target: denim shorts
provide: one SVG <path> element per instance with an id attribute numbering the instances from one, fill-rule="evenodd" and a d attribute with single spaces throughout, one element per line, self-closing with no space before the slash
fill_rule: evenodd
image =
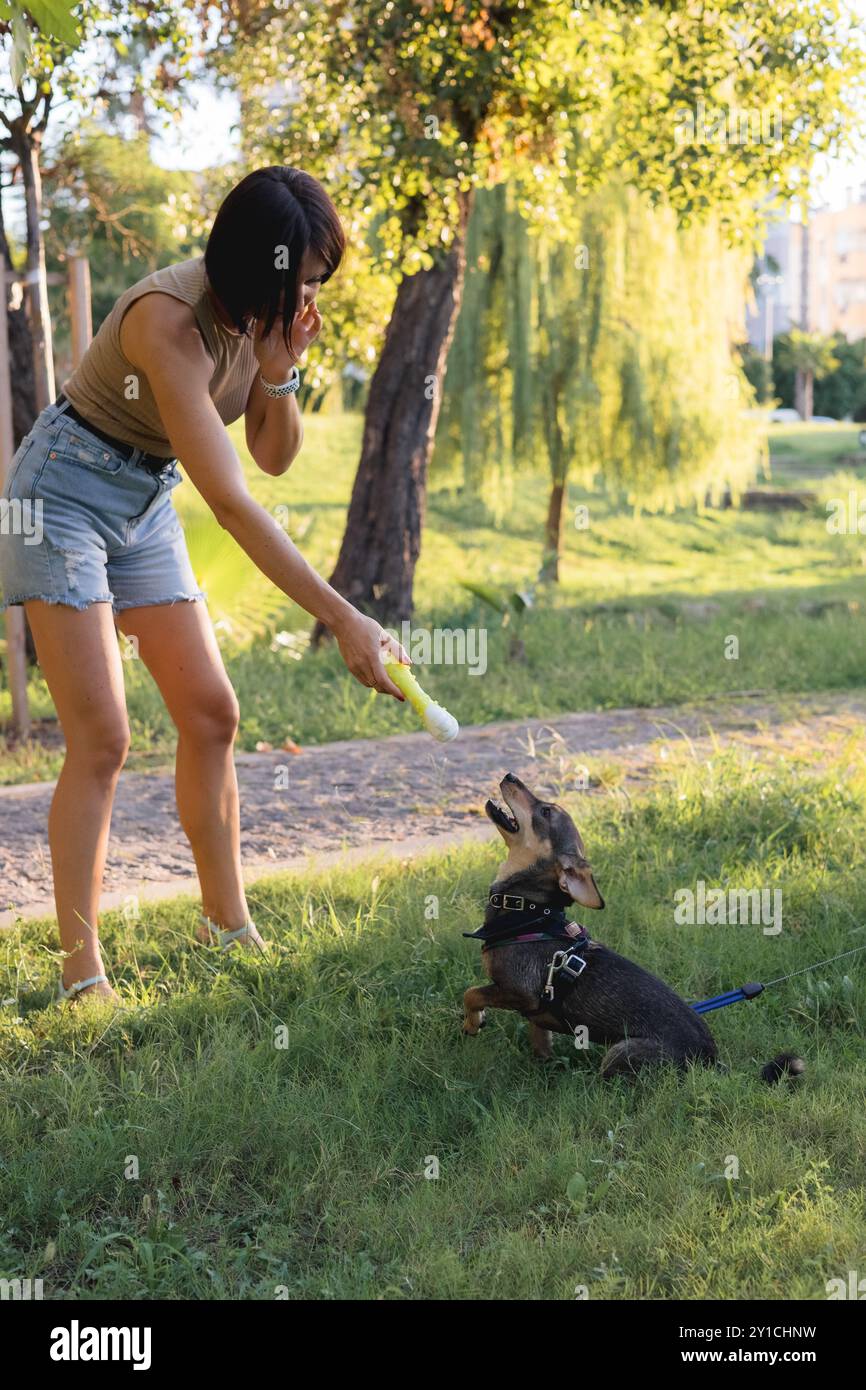
<path id="1" fill-rule="evenodd" d="M 47 405 L 17 449 L 0 498 L 0 611 L 31 598 L 83 609 L 96 602 L 110 602 L 115 612 L 131 607 L 207 598 L 195 581 L 182 529 L 170 493 L 183 480 L 174 459 L 157 473 L 143 465 L 144 451 L 136 448 L 129 457 L 66 415 L 64 402 Z"/>

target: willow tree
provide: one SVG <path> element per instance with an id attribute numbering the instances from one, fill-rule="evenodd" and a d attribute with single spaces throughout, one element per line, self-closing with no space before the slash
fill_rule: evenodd
<path id="1" fill-rule="evenodd" d="M 533 356 L 535 283 L 526 222 L 519 212 L 513 182 L 477 190 L 467 232 L 464 292 L 449 356 L 432 467 L 440 478 L 459 477 L 462 491 L 484 505 L 493 523 L 500 523 L 513 501 L 515 479 L 523 468 L 532 466 L 535 423 Z"/>
<path id="2" fill-rule="evenodd" d="M 746 247 L 732 248 L 713 215 L 682 229 L 670 209 L 651 206 L 633 190 L 619 190 L 624 202 L 623 215 L 615 221 L 607 245 L 608 259 L 602 333 L 593 369 L 602 404 L 598 419 L 596 471 L 606 488 L 638 508 L 660 509 L 738 489 L 753 476 L 763 457 L 760 432 L 746 412 L 754 402 L 752 390 L 740 369 L 735 349 L 742 337 L 744 296 L 750 258 Z M 712 293 L 707 293 L 707 278 L 712 273 Z"/>
<path id="3" fill-rule="evenodd" d="M 539 239 L 534 256 L 537 283 L 538 343 L 534 367 L 542 429 L 551 482 L 545 529 L 545 550 L 539 577 L 543 580 L 557 580 L 568 472 L 574 463 L 585 472 L 598 460 L 591 453 L 596 438 L 600 393 L 594 376 L 602 326 L 606 272 L 606 220 L 594 204 L 586 209 L 581 224 L 581 240 L 576 247 Z"/>
<path id="4" fill-rule="evenodd" d="M 275 8 L 255 34 L 237 48 L 235 72 L 243 93 L 248 152 L 261 162 L 299 164 L 322 179 L 342 210 L 359 212 L 375 237 L 381 264 L 392 274 L 397 289 L 367 404 L 362 450 L 340 554 L 330 581 L 348 598 L 390 625 L 411 617 L 413 576 L 421 545 L 429 458 L 440 408 L 442 378 L 463 288 L 467 226 L 475 189 L 511 179 L 521 185 L 520 204 L 530 222 L 573 236 L 559 215 L 565 192 L 581 192 L 618 167 L 636 185 L 670 201 L 684 217 L 773 186 L 782 197 L 795 186 L 801 170 L 849 119 L 852 54 L 837 1 L 791 0 L 783 7 L 768 7 L 763 0 L 718 0 L 710 16 L 699 6 L 624 0 L 582 6 L 571 0 L 502 0 L 320 0 L 314 5 Z M 778 113 L 782 138 L 719 141 L 693 118 L 712 105 Z"/>
<path id="5" fill-rule="evenodd" d="M 513 215 L 510 185 L 477 190 L 467 230 L 464 290 L 448 360 L 433 464 L 440 476 L 459 474 L 461 490 L 483 505 L 494 523 L 510 503 L 517 438 L 514 426 L 527 387 L 513 365 L 517 321 L 524 318 L 510 295 L 514 256 Z"/>
<path id="6" fill-rule="evenodd" d="M 461 446 L 466 487 L 485 494 L 500 481 L 495 474 L 503 429 L 489 430 L 489 416 L 481 407 L 488 391 L 514 393 L 522 379 L 529 387 L 529 414 L 523 427 L 532 455 L 517 472 L 544 464 L 551 480 L 539 578 L 557 580 L 570 480 L 600 485 L 635 507 L 660 508 L 739 488 L 763 461 L 759 432 L 745 413 L 753 398 L 734 354 L 740 339 L 749 256 L 725 239 L 714 215 L 683 228 L 671 210 L 613 180 L 606 188 L 572 203 L 567 212 L 581 239 L 572 245 L 499 220 L 496 235 L 505 245 L 486 273 L 497 287 L 475 288 L 475 298 L 488 320 L 467 325 L 468 302 L 460 313 L 452 355 L 457 370 L 446 378 L 444 455 Z M 522 248 L 526 279 L 525 299 L 535 326 L 530 335 L 521 323 L 511 334 L 498 306 L 512 241 Z M 470 412 L 476 420 L 471 434 L 455 437 L 454 425 Z M 708 267 L 712 267 L 713 294 L 706 293 Z M 506 372 L 502 367 L 502 342 L 506 344 Z M 476 463 L 470 470 L 467 440 Z M 521 357 L 529 341 L 529 362 Z"/>

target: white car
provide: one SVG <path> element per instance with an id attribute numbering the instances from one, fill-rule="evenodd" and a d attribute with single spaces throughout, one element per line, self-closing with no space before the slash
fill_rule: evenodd
<path id="1" fill-rule="evenodd" d="M 781 407 L 772 411 L 770 415 L 771 422 L 776 423 L 800 423 L 801 417 L 797 409 Z"/>

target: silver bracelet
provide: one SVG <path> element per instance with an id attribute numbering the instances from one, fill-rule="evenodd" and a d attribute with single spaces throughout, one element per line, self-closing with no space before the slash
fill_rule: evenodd
<path id="1" fill-rule="evenodd" d="M 266 395 L 272 398 L 281 398 L 298 391 L 300 384 L 300 374 L 297 365 L 293 363 L 292 370 L 292 375 L 288 381 L 282 384 L 276 385 L 267 381 L 260 372 L 259 380 Z"/>

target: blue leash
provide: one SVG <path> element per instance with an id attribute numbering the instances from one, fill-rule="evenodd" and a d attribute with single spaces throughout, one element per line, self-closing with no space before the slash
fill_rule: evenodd
<path id="1" fill-rule="evenodd" d="M 822 961 L 816 962 L 800 970 L 778 978 L 765 984 L 754 982 L 746 984 L 739 988 L 690 1005 L 694 1011 L 701 1014 L 709 1012 L 733 1003 L 754 998 L 761 994 L 765 989 L 789 979 L 858 952 L 866 950 L 866 945 L 862 945 Z"/>

